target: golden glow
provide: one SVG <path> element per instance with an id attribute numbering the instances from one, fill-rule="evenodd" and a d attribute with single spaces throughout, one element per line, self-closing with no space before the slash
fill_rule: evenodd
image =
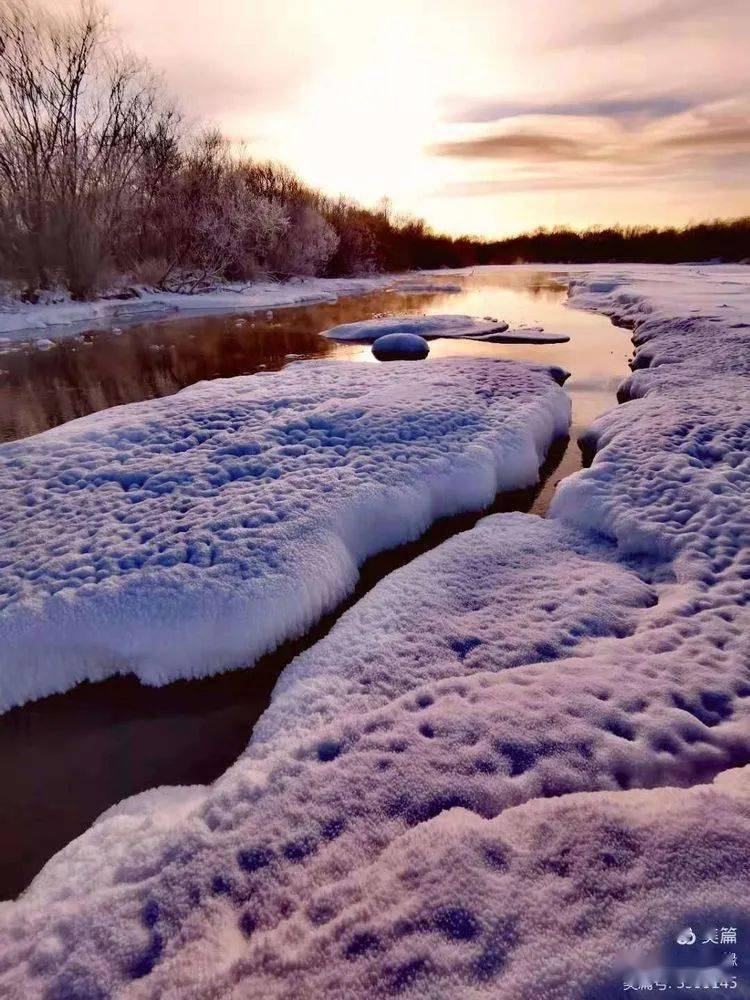
<path id="1" fill-rule="evenodd" d="M 460 6 L 451 0 L 315 0 L 224 0 L 187 7 L 176 0 L 111 0 L 113 18 L 131 48 L 143 54 L 161 71 L 195 122 L 214 121 L 253 155 L 283 160 L 314 185 L 373 204 L 386 195 L 397 210 L 422 215 L 438 229 L 494 236 L 546 224 L 683 223 L 696 218 L 750 212 L 747 172 L 750 161 L 750 131 L 740 124 L 749 117 L 750 67 L 745 48 L 750 26 L 750 7 L 745 0 L 728 0 L 710 10 L 653 0 L 618 0 L 606 6 L 592 0 L 466 0 Z M 496 143 L 470 155 L 435 155 L 467 137 Z"/>

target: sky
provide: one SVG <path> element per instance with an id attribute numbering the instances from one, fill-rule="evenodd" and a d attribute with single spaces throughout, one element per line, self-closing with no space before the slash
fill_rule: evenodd
<path id="1" fill-rule="evenodd" d="M 396 211 L 424 217 L 436 230 L 496 238 L 543 225 L 684 224 L 693 220 L 750 213 L 750 0 L 403 0 L 203 0 L 188 6 L 181 0 L 110 0 L 108 7 L 128 46 L 153 63 L 195 127 L 216 123 L 247 154 L 284 161 L 309 182 L 332 194 L 346 194 L 370 206 L 387 196 Z"/>

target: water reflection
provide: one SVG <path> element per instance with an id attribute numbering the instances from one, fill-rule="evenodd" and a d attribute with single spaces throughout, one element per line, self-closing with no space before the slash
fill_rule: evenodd
<path id="1" fill-rule="evenodd" d="M 488 268 L 459 278 L 465 289 L 461 294 L 404 295 L 385 291 L 314 306 L 277 310 L 269 320 L 264 313 L 241 316 L 224 314 L 162 320 L 133 326 L 120 332 L 91 331 L 58 341 L 47 351 L 29 347 L 0 354 L 0 441 L 23 437 L 106 407 L 168 395 L 201 380 L 279 369 L 294 359 L 329 358 L 373 359 L 367 346 L 333 343 L 318 335 L 327 327 L 393 312 L 429 313 L 452 312 L 498 316 L 513 325 L 537 325 L 572 336 L 568 345 L 496 345 L 449 341 L 432 341 L 430 358 L 463 355 L 511 358 L 563 365 L 575 374 L 567 389 L 580 395 L 574 416 L 574 432 L 585 427 L 610 401 L 629 352 L 628 334 L 614 330 L 604 317 L 566 309 L 564 274 L 519 268 Z"/>

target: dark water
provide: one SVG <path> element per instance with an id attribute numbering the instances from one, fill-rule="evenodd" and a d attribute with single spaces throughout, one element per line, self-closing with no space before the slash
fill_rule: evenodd
<path id="1" fill-rule="evenodd" d="M 0 357 L 0 367 L 7 371 L 0 385 L 0 428 L 5 438 L 22 436 L 103 407 L 168 394 L 201 379 L 279 368 L 298 357 L 346 357 L 375 363 L 368 347 L 333 344 L 318 335 L 322 328 L 388 311 L 455 312 L 495 316 L 571 335 L 571 343 L 547 346 L 473 344 L 466 342 L 434 341 L 430 357 L 472 354 L 562 365 L 574 374 L 566 385 L 574 404 L 571 438 L 556 442 L 541 472 L 541 482 L 533 489 L 500 495 L 491 509 L 438 522 L 419 541 L 369 559 L 351 599 L 300 640 L 286 644 L 250 669 L 156 688 L 143 687 L 133 677 L 119 677 L 40 700 L 0 716 L 0 755 L 4 776 L 0 788 L 0 811 L 6 819 L 0 830 L 0 899 L 17 895 L 51 855 L 85 830 L 102 811 L 128 795 L 159 785 L 207 783 L 219 775 L 243 750 L 281 670 L 295 655 L 323 636 L 341 614 L 386 574 L 491 512 L 513 510 L 545 512 L 557 481 L 582 466 L 576 436 L 598 414 L 616 404 L 616 385 L 626 372 L 630 350 L 629 334 L 602 317 L 565 308 L 565 293 L 553 274 L 499 267 L 461 278 L 467 288 L 459 295 L 403 296 L 385 293 L 306 308 L 277 311 L 273 318 L 222 316 L 144 324 L 119 334 L 97 333 L 41 351 L 14 352 Z"/>

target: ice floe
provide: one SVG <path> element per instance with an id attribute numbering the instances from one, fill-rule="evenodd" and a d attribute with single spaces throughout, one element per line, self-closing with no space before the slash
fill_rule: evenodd
<path id="1" fill-rule="evenodd" d="M 374 342 L 386 335 L 406 334 L 420 337 L 426 340 L 441 338 L 466 339 L 497 343 L 524 343 L 537 344 L 566 342 L 570 339 L 567 335 L 546 333 L 540 327 L 509 329 L 507 323 L 487 317 L 482 319 L 470 316 L 446 314 L 421 316 L 387 316 L 340 325 L 322 332 L 324 336 L 337 341 Z"/>
<path id="2" fill-rule="evenodd" d="M 519 343 L 540 344 L 569 343 L 570 337 L 565 334 L 558 334 L 546 332 L 540 327 L 520 327 L 515 329 L 508 329 L 504 331 L 489 333 L 470 338 L 476 341 L 505 344 Z"/>
<path id="3" fill-rule="evenodd" d="M 462 285 L 455 283 L 442 281 L 438 279 L 423 279 L 406 277 L 400 280 L 393 286 L 393 290 L 402 294 L 421 294 L 442 293 L 453 294 L 462 292 L 464 289 Z"/>
<path id="4" fill-rule="evenodd" d="M 153 684 L 249 664 L 282 641 L 301 633 L 353 589 L 359 565 L 371 554 L 417 537 L 435 518 L 487 505 L 498 491 L 532 484 L 551 440 L 567 430 L 570 402 L 555 382 L 557 369 L 466 359 L 382 367 L 348 362 L 302 362 L 275 373 L 202 383 L 167 398 L 104 411 L 0 448 L 0 481 L 4 497 L 0 546 L 0 707 L 4 708 L 88 680 L 128 671 Z"/>
<path id="5" fill-rule="evenodd" d="M 383 336 L 394 334 L 409 334 L 418 336 L 427 340 L 439 338 L 471 338 L 507 330 L 508 324 L 500 320 L 484 319 L 463 315 L 446 314 L 445 315 L 411 316 L 387 316 L 339 325 L 324 331 L 323 336 L 338 341 L 373 342 Z"/>
<path id="6" fill-rule="evenodd" d="M 733 327 L 699 314 L 691 325 L 636 289 L 631 307 L 647 324 L 652 368 L 643 393 L 597 421 L 590 435 L 599 449 L 591 468 L 563 482 L 548 520 L 518 514 L 493 516 L 385 578 L 325 638 L 287 668 L 245 754 L 210 788 L 152 790 L 113 809 L 50 862 L 19 901 L 0 907 L 1 988 L 8 997 L 107 997 L 478 996 L 597 1000 L 621 995 L 628 969 L 663 965 L 681 928 L 732 921 L 749 933 L 750 705 L 747 638 L 750 531 L 750 396 L 744 358 L 735 349 L 712 368 L 710 330 L 719 344 Z M 577 294 L 605 308 L 620 279 L 600 270 Z M 410 382 L 432 364 L 402 367 Z M 678 335 L 685 348 L 680 358 L 670 346 Z M 442 370 L 454 391 L 455 371 Z"/>

